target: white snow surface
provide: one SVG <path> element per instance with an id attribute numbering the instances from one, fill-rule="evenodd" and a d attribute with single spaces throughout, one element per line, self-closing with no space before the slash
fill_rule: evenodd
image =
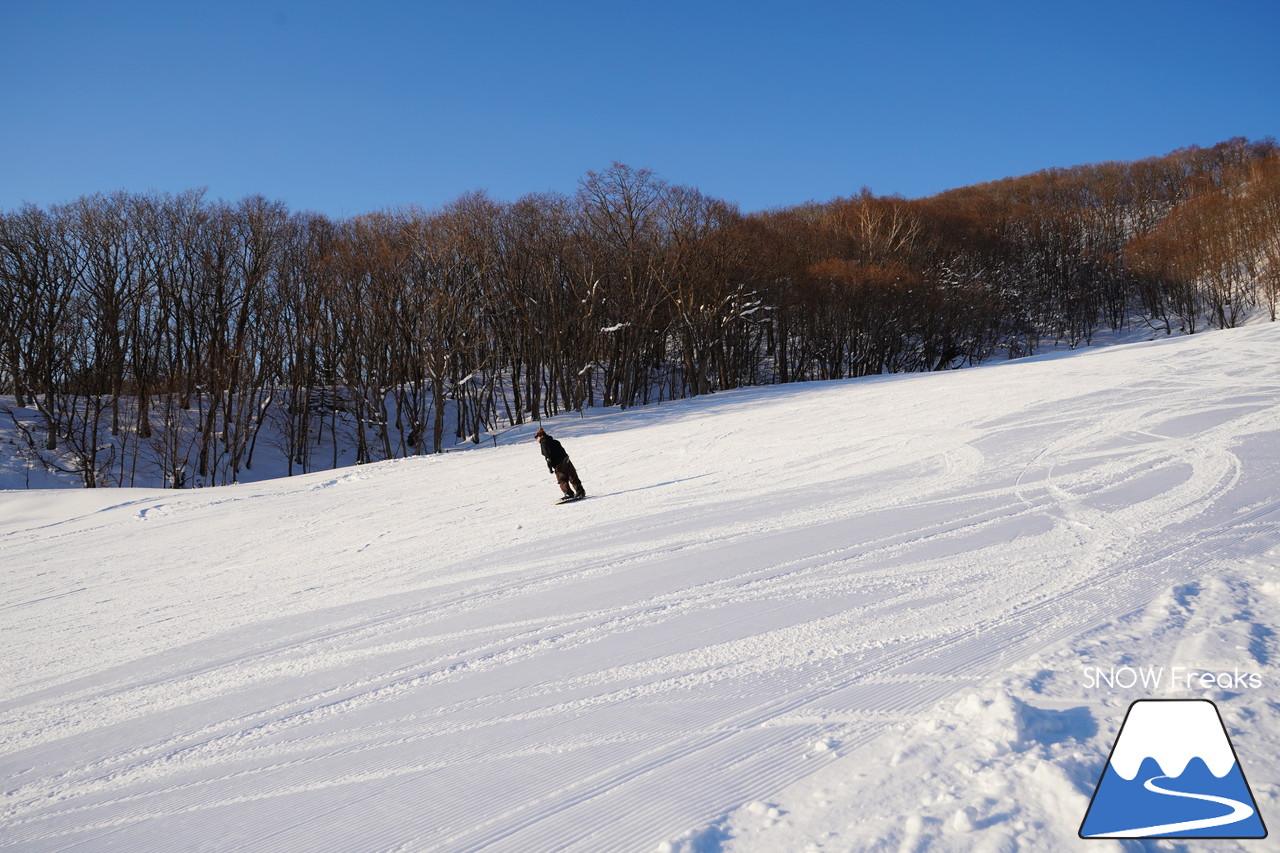
<path id="1" fill-rule="evenodd" d="M 1280 614 L 1280 325 L 1270 325 L 944 373 L 746 389 L 683 402 L 543 422 L 572 454 L 590 499 L 561 507 L 528 428 L 507 433 L 501 446 L 212 490 L 0 491 L 0 780 L 0 849 L 30 851 L 840 851 L 1128 849 L 1143 842 L 1081 841 L 1075 834 L 1129 703 L 1154 696 L 1212 698 L 1219 707 L 1264 819 L 1280 819 L 1280 692 L 1276 687 Z M 1173 669 L 1236 674 L 1225 680 L 1170 679 Z M 1159 666 L 1162 678 L 1133 683 L 1122 674 Z M 1120 681 L 1100 684 L 1094 673 L 1121 668 Z M 1215 849 L 1266 849 L 1247 842 L 1215 842 Z"/>
<path id="2" fill-rule="evenodd" d="M 1212 704 L 1202 701 L 1183 702 L 1144 702 L 1133 706 L 1118 737 L 1110 761 L 1113 768 L 1123 779 L 1134 780 L 1145 758 L 1154 758 L 1165 776 L 1179 777 L 1193 758 L 1201 758 L 1214 776 L 1221 778 L 1231 771 L 1236 762 L 1231 746 Z"/>

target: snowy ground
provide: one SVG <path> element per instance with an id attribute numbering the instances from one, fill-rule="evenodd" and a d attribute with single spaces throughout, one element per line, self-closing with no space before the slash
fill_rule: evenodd
<path id="1" fill-rule="evenodd" d="M 0 637 L 9 653 L 0 676 L 0 850 L 768 851 L 1142 849 L 1140 842 L 1080 841 L 1075 835 L 1127 705 L 1140 697 L 1209 695 L 1221 710 L 1264 820 L 1280 820 L 1280 441 L 1280 324 L 945 373 L 754 389 L 547 425 L 572 453 L 592 498 L 554 507 L 555 490 L 526 431 L 508 433 L 503 447 L 182 494 L 139 490 L 0 492 Z M 1257 675 L 1259 684 L 1206 689 L 1171 680 L 1172 668 Z M 1166 668 L 1159 682 L 1128 684 L 1124 669 Z M 1214 842 L 1214 849 L 1265 849 L 1266 842 Z M 1125 686 L 1097 681 L 1117 669 Z"/>

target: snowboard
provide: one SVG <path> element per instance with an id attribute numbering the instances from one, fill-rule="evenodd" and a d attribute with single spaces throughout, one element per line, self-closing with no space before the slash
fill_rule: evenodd
<path id="1" fill-rule="evenodd" d="M 556 502 L 557 505 L 560 504 L 572 503 L 585 498 L 585 495 L 581 497 L 573 497 L 567 496 L 562 498 Z"/>

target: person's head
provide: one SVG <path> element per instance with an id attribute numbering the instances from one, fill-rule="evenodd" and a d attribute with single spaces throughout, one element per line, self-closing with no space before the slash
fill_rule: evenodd
<path id="1" fill-rule="evenodd" d="M 539 428 L 535 434 L 535 438 L 540 441 L 545 438 L 549 437 L 543 428 Z"/>

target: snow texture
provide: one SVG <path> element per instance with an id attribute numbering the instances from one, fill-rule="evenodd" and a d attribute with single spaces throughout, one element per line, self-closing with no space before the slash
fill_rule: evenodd
<path id="1" fill-rule="evenodd" d="M 1277 813 L 1280 725 L 1275 626 L 1280 623 L 1280 325 L 1269 325 L 938 374 L 758 388 L 544 424 L 569 450 L 593 499 L 566 512 L 527 429 L 509 431 L 496 447 L 218 489 L 0 492 L 0 638 L 8 652 L 0 678 L 0 849 L 34 851 L 847 851 L 1130 849 L 1143 842 L 1081 841 L 1076 833 L 1128 704 L 1152 696 L 1215 699 L 1264 818 Z M 1162 668 L 1158 680 L 1099 682 L 1116 668 Z M 1257 675 L 1232 682 L 1171 679 L 1173 670 Z M 1229 840 L 1216 849 L 1266 849 Z"/>

